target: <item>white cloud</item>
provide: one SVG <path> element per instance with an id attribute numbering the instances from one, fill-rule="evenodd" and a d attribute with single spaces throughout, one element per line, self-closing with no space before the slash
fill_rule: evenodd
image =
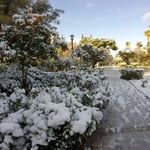
<path id="1" fill-rule="evenodd" d="M 150 12 L 146 12 L 143 16 L 142 19 L 143 21 L 147 21 L 150 20 Z"/>
<path id="2" fill-rule="evenodd" d="M 96 4 L 93 2 L 88 2 L 87 4 L 86 2 L 86 7 L 89 8 L 94 6 Z"/>

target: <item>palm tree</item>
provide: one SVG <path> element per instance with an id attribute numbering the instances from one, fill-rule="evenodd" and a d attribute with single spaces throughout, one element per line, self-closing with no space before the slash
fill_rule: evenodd
<path id="1" fill-rule="evenodd" d="M 119 53 L 120 57 L 124 60 L 122 61 L 125 61 L 126 65 L 130 65 L 130 59 L 134 57 L 135 55 L 134 51 L 132 50 L 130 44 L 131 46 L 131 42 L 127 41 L 125 44 L 126 46 L 123 50 L 119 51 Z"/>
<path id="2" fill-rule="evenodd" d="M 143 53 L 142 50 L 143 45 L 141 41 L 137 42 L 136 45 L 135 52 L 137 56 L 137 61 L 139 65 L 140 62 L 140 58 Z"/>

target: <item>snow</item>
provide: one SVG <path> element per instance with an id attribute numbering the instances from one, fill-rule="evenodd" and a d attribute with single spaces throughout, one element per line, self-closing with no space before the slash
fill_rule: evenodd
<path id="1" fill-rule="evenodd" d="M 128 81 L 120 79 L 119 80 L 120 74 L 118 71 L 119 70 L 107 70 L 106 72 L 110 85 L 109 83 L 113 95 L 111 95 L 112 99 L 111 106 L 113 110 L 112 110 L 114 115 L 118 115 L 117 116 L 113 116 L 118 120 L 115 120 L 115 122 L 113 122 L 115 126 L 120 127 L 127 125 L 133 126 L 138 124 L 138 125 L 142 123 L 143 122 L 148 122 L 148 120 L 143 120 L 143 117 L 149 112 L 149 108 L 150 104 L 148 99 L 147 98 L 149 95 L 150 86 L 150 82 L 147 82 L 147 85 L 144 89 L 142 86 L 142 80 L 134 80 Z M 147 78 L 148 81 L 150 77 L 143 77 L 145 78 L 143 79 Z M 120 117 L 122 120 L 122 122 L 120 122 Z"/>
<path id="2" fill-rule="evenodd" d="M 8 134 L 13 133 L 11 134 L 15 137 L 19 137 L 24 135 L 24 134 L 19 124 L 15 123 L 7 122 L 3 122 L 5 123 L 1 123 L 0 126 L 0 132 L 3 133 Z"/>
<path id="3" fill-rule="evenodd" d="M 48 117 L 48 126 L 56 128 L 57 126 L 62 125 L 66 122 L 69 122 L 70 120 L 70 113 L 68 107 L 67 109 L 63 103 L 61 104 L 56 104 L 50 103 L 49 106 L 46 107 L 46 111 L 48 108 L 49 112 L 50 110 L 51 112 Z"/>
<path id="4" fill-rule="evenodd" d="M 101 72 L 97 70 L 93 71 L 83 71 L 79 72 L 75 71 L 60 72 L 56 73 L 52 72 L 45 72 L 41 71 L 36 68 L 29 68 L 29 77 L 33 87 L 31 91 L 30 96 L 25 96 L 25 90 L 21 88 L 19 81 L 20 75 L 19 71 L 18 74 L 14 68 L 10 69 L 8 68 L 1 73 L 0 83 L 4 90 L 2 91 L 7 91 L 8 87 L 10 88 L 9 91 L 10 94 L 0 93 L 0 112 L 1 116 L 0 127 L 0 134 L 2 134 L 2 143 L 0 146 L 4 149 L 8 149 L 11 144 L 11 138 L 13 142 L 13 145 L 17 146 L 21 143 L 20 147 L 29 147 L 26 145 L 29 145 L 28 140 L 32 142 L 32 149 L 38 149 L 38 145 L 48 145 L 48 143 L 57 139 L 56 144 L 61 146 L 62 144 L 66 147 L 67 140 L 69 140 L 71 136 L 86 134 L 87 135 L 91 135 L 96 129 L 96 125 L 101 121 L 103 117 L 102 108 L 105 103 L 107 104 L 109 100 L 109 95 L 107 87 L 107 82 L 103 81 Z M 10 86 L 10 81 L 16 81 L 16 85 Z M 5 136 L 10 136 L 10 140 L 4 141 Z M 63 133 L 65 141 L 60 141 L 63 139 L 59 139 Z M 80 141 L 80 136 L 76 139 Z M 72 141 L 73 143 L 76 141 Z"/>
<path id="5" fill-rule="evenodd" d="M 149 94 L 150 90 L 150 76 L 145 75 L 143 79 L 139 80 L 132 80 L 128 81 L 121 79 L 120 78 L 120 74 L 121 75 L 118 69 L 105 69 L 104 72 L 106 79 L 109 83 L 109 87 L 111 99 L 110 103 L 108 107 L 103 113 L 104 113 L 103 118 L 99 127 L 98 131 L 93 135 L 87 143 L 92 148 L 98 150 L 98 149 L 103 150 L 112 149 L 110 150 L 123 149 L 127 149 L 131 150 L 135 149 L 138 150 L 142 149 L 143 150 L 147 150 L 147 146 L 148 148 L 150 144 L 150 136 L 149 132 L 150 120 L 150 98 Z M 146 81 L 145 86 L 143 86 L 143 81 Z M 102 133 L 101 135 L 98 133 Z M 93 141 L 90 143 L 89 141 Z"/>
<path id="6" fill-rule="evenodd" d="M 1 120 L 1 116 L 6 113 L 9 112 L 9 108 L 8 99 L 4 99 L 6 96 L 6 94 L 0 94 L 0 118 Z"/>
<path id="7" fill-rule="evenodd" d="M 150 125 L 150 98 L 149 94 L 150 88 L 150 77 L 145 75 L 143 80 L 132 80 L 128 81 L 120 79 L 120 72 L 117 70 L 108 70 L 103 71 L 106 77 L 106 80 L 102 82 L 97 71 L 89 75 L 87 72 L 81 71 L 79 75 L 71 72 L 61 73 L 57 73 L 57 79 L 54 73 L 39 72 L 35 70 L 29 73 L 34 74 L 40 81 L 31 80 L 35 85 L 39 82 L 47 82 L 51 81 L 51 83 L 58 86 L 44 87 L 33 87 L 30 97 L 25 96 L 25 91 L 19 88 L 15 88 L 10 97 L 3 93 L 0 94 L 0 113 L 1 117 L 0 126 L 0 132 L 3 136 L 3 141 L 0 145 L 0 148 L 9 149 L 8 145 L 14 142 L 14 138 L 23 138 L 25 142 L 24 136 L 29 138 L 32 142 L 32 149 L 38 149 L 37 145 L 48 145 L 48 142 L 55 140 L 57 137 L 55 131 L 61 129 L 61 127 L 66 125 L 66 129 L 63 133 L 63 135 L 67 140 L 71 136 L 78 134 L 82 135 L 88 132 L 87 135 L 91 135 L 96 128 L 97 123 L 101 122 L 100 126 L 106 134 L 112 133 L 121 135 L 119 139 L 124 139 L 124 135 L 121 134 L 131 131 L 146 131 Z M 110 100 L 108 108 L 102 111 L 101 108 L 95 106 L 102 105 L 108 100 Z M 92 100 L 90 104 L 83 103 L 83 95 L 90 100 Z M 134 135 L 130 140 L 131 145 L 138 141 L 137 139 Z M 112 138 L 111 144 L 112 148 L 116 146 L 115 138 Z M 145 136 L 144 141 L 148 142 L 148 136 Z M 107 94 L 107 89 L 109 92 L 109 97 Z M 73 79 L 79 79 L 75 82 Z M 21 125 L 23 124 L 27 124 L 23 127 Z M 143 87 L 143 81 L 145 85 Z"/>
<path id="8" fill-rule="evenodd" d="M 16 53 L 16 51 L 11 49 L 8 45 L 8 42 L 4 41 L 1 41 L 0 44 L 0 53 L 7 56 L 9 55 L 14 56 Z"/>
<path id="9" fill-rule="evenodd" d="M 0 49 L 7 49 L 7 42 L 5 41 L 1 41 L 0 44 Z"/>
<path id="10" fill-rule="evenodd" d="M 74 120 L 74 121 L 71 122 L 72 128 L 72 130 L 71 131 L 75 133 L 78 133 L 83 134 L 87 128 L 88 125 L 91 121 L 92 115 L 90 111 L 88 110 L 80 112 L 79 111 L 77 112 L 76 113 Z"/>
<path id="11" fill-rule="evenodd" d="M 135 85 L 135 89 L 136 87 L 138 91 L 139 90 L 140 93 L 145 95 L 146 96 L 150 99 L 149 93 L 150 91 L 150 77 L 149 76 L 145 76 L 144 79 L 140 80 L 138 80 L 135 82 L 136 81 L 131 81 L 131 85 L 132 83 L 134 87 Z"/>

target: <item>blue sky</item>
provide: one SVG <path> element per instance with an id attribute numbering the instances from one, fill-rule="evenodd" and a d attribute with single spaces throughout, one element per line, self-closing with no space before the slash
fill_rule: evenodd
<path id="1" fill-rule="evenodd" d="M 144 32 L 150 24 L 150 0 L 50 0 L 51 5 L 55 8 L 63 9 L 66 12 L 59 17 L 60 24 L 58 28 L 59 33 L 69 40 L 71 34 L 74 34 L 76 41 L 80 40 L 82 33 L 86 36 L 90 36 L 91 35 L 95 38 L 110 38 L 114 39 L 119 47 L 124 47 L 126 41 L 130 41 L 132 46 L 134 47 L 137 41 L 142 41 L 144 46 L 146 43 L 146 38 Z"/>

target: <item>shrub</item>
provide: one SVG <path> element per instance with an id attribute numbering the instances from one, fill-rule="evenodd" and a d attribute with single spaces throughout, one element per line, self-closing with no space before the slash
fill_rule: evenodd
<path id="1" fill-rule="evenodd" d="M 16 85 L 15 89 L 11 90 L 12 92 L 8 94 L 4 93 L 0 93 L 0 148 L 4 150 L 6 149 L 17 150 L 23 149 L 26 150 L 28 149 L 35 150 L 51 149 L 55 150 L 70 149 L 77 144 L 81 144 L 83 139 L 87 136 L 91 135 L 95 130 L 97 125 L 101 120 L 103 116 L 102 110 L 107 107 L 110 98 L 108 85 L 101 79 L 101 75 L 99 71 L 87 72 L 83 71 L 79 72 L 68 71 L 68 72 L 49 73 L 43 72 L 35 68 L 31 68 L 29 76 L 32 87 L 29 95 L 27 96 L 24 89 Z M 19 75 L 13 76 L 14 79 L 20 76 Z M 10 79 L 11 78 L 11 74 L 9 74 Z"/>
<path id="2" fill-rule="evenodd" d="M 129 68 L 125 68 L 127 69 L 123 69 L 119 72 L 121 72 L 121 74 L 120 78 L 123 79 L 127 80 L 131 80 L 138 79 L 136 80 L 142 79 L 144 74 L 144 70 L 143 69 L 139 69 L 135 68 L 136 69 Z"/>

